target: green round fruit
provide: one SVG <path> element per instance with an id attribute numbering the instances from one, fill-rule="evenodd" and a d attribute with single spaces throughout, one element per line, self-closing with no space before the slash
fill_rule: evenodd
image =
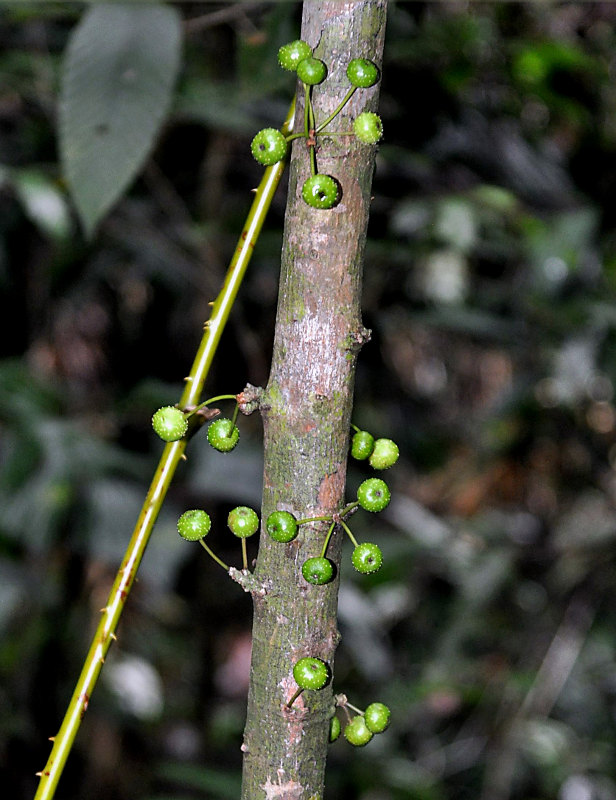
<path id="1" fill-rule="evenodd" d="M 321 83 L 327 76 L 327 68 L 324 62 L 319 59 L 312 57 L 308 57 L 301 61 L 297 67 L 297 76 L 304 84 L 311 85 L 316 85 Z"/>
<path id="2" fill-rule="evenodd" d="M 322 585 L 328 583 L 333 579 L 334 573 L 334 565 L 330 560 L 324 557 L 314 557 L 305 561 L 302 567 L 302 575 L 307 582 L 316 585 Z"/>
<path id="3" fill-rule="evenodd" d="M 287 142 L 283 134 L 279 130 L 272 128 L 266 128 L 261 130 L 256 134 L 251 143 L 251 152 L 256 161 L 263 165 L 268 166 L 272 165 L 280 161 L 285 157 L 287 150 Z"/>
<path id="4" fill-rule="evenodd" d="M 386 469 L 394 465 L 397 461 L 399 457 L 399 448 L 393 440 L 385 438 L 381 438 L 376 440 L 369 462 L 372 467 L 376 469 Z"/>
<path id="5" fill-rule="evenodd" d="M 239 429 L 233 423 L 231 419 L 225 418 L 218 418 L 208 426 L 207 436 L 209 444 L 220 452 L 228 452 L 234 449 L 238 442 L 239 438 Z"/>
<path id="6" fill-rule="evenodd" d="M 290 512 L 279 510 L 269 515 L 266 522 L 266 528 L 267 532 L 271 538 L 278 542 L 284 543 L 289 542 L 297 536 L 298 530 L 297 520 Z"/>
<path id="7" fill-rule="evenodd" d="M 320 173 L 318 173 L 305 181 L 302 187 L 302 197 L 307 204 L 312 207 L 318 209 L 329 209 L 335 206 L 339 200 L 340 196 L 340 187 L 337 181 L 331 176 Z"/>
<path id="8" fill-rule="evenodd" d="M 383 132 L 383 126 L 381 118 L 377 114 L 369 112 L 363 112 L 354 120 L 353 127 L 355 135 L 362 143 L 369 144 L 375 144 L 382 138 Z"/>
<path id="9" fill-rule="evenodd" d="M 296 71 L 299 63 L 312 55 L 312 49 L 308 43 L 302 40 L 295 40 L 280 47 L 278 54 L 278 62 L 283 69 L 290 71 Z"/>
<path id="10" fill-rule="evenodd" d="M 188 428 L 188 424 L 184 413 L 177 408 L 170 406 L 166 406 L 157 410 L 152 418 L 152 426 L 157 435 L 165 442 L 172 442 L 180 440 L 186 433 Z"/>
<path id="11" fill-rule="evenodd" d="M 311 657 L 305 657 L 296 662 L 293 668 L 293 676 L 298 686 L 302 689 L 318 690 L 324 687 L 329 678 L 329 669 L 326 663 L 319 658 Z"/>
<path id="12" fill-rule="evenodd" d="M 190 510 L 183 513 L 178 520 L 177 526 L 178 532 L 181 537 L 189 541 L 197 541 L 203 538 L 209 533 L 211 526 L 211 520 L 208 514 L 203 510 L 196 509 Z"/>
<path id="13" fill-rule="evenodd" d="M 353 746 L 364 746 L 372 739 L 374 734 L 370 731 L 366 724 L 364 717 L 361 715 L 356 715 L 346 726 L 344 732 L 345 737 Z"/>
<path id="14" fill-rule="evenodd" d="M 367 431 L 357 431 L 352 438 L 351 449 L 351 456 L 357 460 L 364 460 L 370 456 L 374 448 L 375 438 Z"/>
<path id="15" fill-rule="evenodd" d="M 340 721 L 338 717 L 334 715 L 331 719 L 330 722 L 329 741 L 332 742 L 336 741 L 339 737 L 341 732 L 341 725 Z"/>
<path id="16" fill-rule="evenodd" d="M 371 543 L 363 543 L 355 547 L 352 556 L 352 564 L 357 571 L 363 574 L 370 574 L 379 570 L 383 563 L 382 553 L 378 545 Z"/>
<path id="17" fill-rule="evenodd" d="M 379 78 L 379 69 L 371 60 L 358 58 L 353 60 L 348 64 L 346 72 L 350 82 L 354 86 L 358 88 L 367 88 L 375 84 Z"/>
<path id="18" fill-rule="evenodd" d="M 391 495 L 389 488 L 383 480 L 376 478 L 369 478 L 361 483 L 357 492 L 357 498 L 361 507 L 371 512 L 378 512 L 386 508 L 390 501 Z"/>
<path id="19" fill-rule="evenodd" d="M 373 702 L 365 709 L 364 718 L 368 729 L 373 733 L 380 733 L 386 730 L 390 722 L 391 712 L 388 706 L 379 702 Z"/>
<path id="20" fill-rule="evenodd" d="M 235 508 L 229 513 L 227 523 L 229 528 L 234 535 L 240 538 L 247 538 L 253 535 L 258 530 L 259 524 L 259 518 L 256 512 L 251 508 L 244 506 L 240 506 Z"/>

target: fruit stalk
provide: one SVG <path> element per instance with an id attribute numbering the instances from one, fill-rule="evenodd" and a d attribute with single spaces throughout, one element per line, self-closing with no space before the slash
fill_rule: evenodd
<path id="1" fill-rule="evenodd" d="M 176 469 L 184 454 L 187 442 L 183 439 L 165 446 L 119 570 L 117 574 L 74 691 L 59 731 L 51 740 L 53 744 L 47 763 L 39 774 L 40 780 L 34 800 L 51 800 L 100 673 L 109 647 L 116 636 L 115 632 L 152 530 Z M 206 378 L 274 194 L 284 171 L 286 161 L 281 161 L 265 170 L 228 269 L 224 284 L 214 304 L 184 389 L 179 404 L 183 409 L 198 405 Z M 286 134 L 291 132 L 294 119 L 294 103 L 281 130 Z"/>

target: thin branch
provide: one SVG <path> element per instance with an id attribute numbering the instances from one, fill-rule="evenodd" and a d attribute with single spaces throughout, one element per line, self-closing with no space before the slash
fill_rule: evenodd
<path id="1" fill-rule="evenodd" d="M 184 22 L 185 33 L 190 34 L 233 21 L 246 15 L 247 12 L 252 11 L 264 6 L 265 4 L 261 2 L 240 2 L 231 6 L 212 12 L 195 17 Z"/>
<path id="2" fill-rule="evenodd" d="M 153 478 L 137 522 L 105 607 L 101 610 L 102 616 L 95 633 L 81 673 L 58 734 L 50 739 L 54 744 L 45 768 L 39 774 L 40 780 L 35 800 L 51 800 L 53 796 L 84 714 L 87 708 L 111 643 L 116 639 L 116 630 L 151 533 L 177 467 L 184 454 L 187 438 L 166 445 Z M 266 215 L 285 167 L 284 161 L 266 169 L 231 261 L 223 287 L 213 306 L 211 316 L 205 327 L 203 337 L 179 403 L 181 409 L 198 405 L 207 375 L 232 308 Z M 293 106 L 282 130 L 291 130 L 293 123 L 294 111 Z"/>
<path id="3" fill-rule="evenodd" d="M 575 595 L 571 600 L 538 670 L 532 685 L 508 724 L 500 742 L 486 761 L 487 767 L 480 800 L 509 800 L 519 752 L 523 726 L 526 721 L 533 717 L 547 717 L 551 712 L 573 669 L 583 647 L 596 611 L 579 595 Z"/>

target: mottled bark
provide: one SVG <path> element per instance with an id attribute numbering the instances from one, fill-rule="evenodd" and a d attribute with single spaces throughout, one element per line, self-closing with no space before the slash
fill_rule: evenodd
<path id="1" fill-rule="evenodd" d="M 275 343 L 270 378 L 261 400 L 265 445 L 263 520 L 278 507 L 301 517 L 330 515 L 343 507 L 356 356 L 367 335 L 361 323 L 360 300 L 364 250 L 375 148 L 360 144 L 352 137 L 323 138 L 317 157 L 319 170 L 337 177 L 344 191 L 340 204 L 332 210 L 314 210 L 301 201 L 301 184 L 311 174 L 305 141 L 294 142 L 286 214 Z M 338 639 L 337 620 L 338 579 L 326 586 L 311 586 L 301 577 L 302 562 L 319 554 L 329 523 L 323 522 L 302 525 L 297 539 L 287 544 L 275 543 L 263 532 L 255 575 L 263 590 L 254 597 L 253 655 L 248 713 L 244 739 L 243 800 L 322 798 L 329 725 L 334 708 L 331 684 L 321 691 L 305 691 L 288 711 L 285 706 L 295 689 L 292 666 L 302 656 L 318 656 L 333 666 Z M 345 67 L 353 57 L 365 57 L 381 64 L 387 0 L 361 0 L 347 2 L 305 2 L 301 36 L 329 66 L 328 79 L 312 93 L 317 123 L 334 110 L 349 88 Z M 379 85 L 358 91 L 332 125 L 332 130 L 351 130 L 352 119 L 363 110 L 376 111 Z M 335 533 L 327 555 L 338 563 L 342 536 Z M 303 96 L 298 96 L 297 131 L 303 128 Z"/>

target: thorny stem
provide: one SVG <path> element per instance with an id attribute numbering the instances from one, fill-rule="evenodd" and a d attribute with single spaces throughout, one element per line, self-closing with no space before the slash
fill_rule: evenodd
<path id="1" fill-rule="evenodd" d="M 165 445 L 125 554 L 94 636 L 73 694 L 58 733 L 52 738 L 53 746 L 45 768 L 39 773 L 40 781 L 34 800 L 51 800 L 53 796 L 111 643 L 116 637 L 115 632 L 152 530 L 176 469 L 184 455 L 187 439 Z M 228 269 L 223 286 L 213 305 L 210 318 L 204 327 L 204 333 L 178 406 L 184 408 L 198 404 L 206 378 L 268 210 L 286 165 L 283 160 L 265 170 Z M 282 128 L 284 134 L 291 133 L 294 117 L 294 102 Z"/>

